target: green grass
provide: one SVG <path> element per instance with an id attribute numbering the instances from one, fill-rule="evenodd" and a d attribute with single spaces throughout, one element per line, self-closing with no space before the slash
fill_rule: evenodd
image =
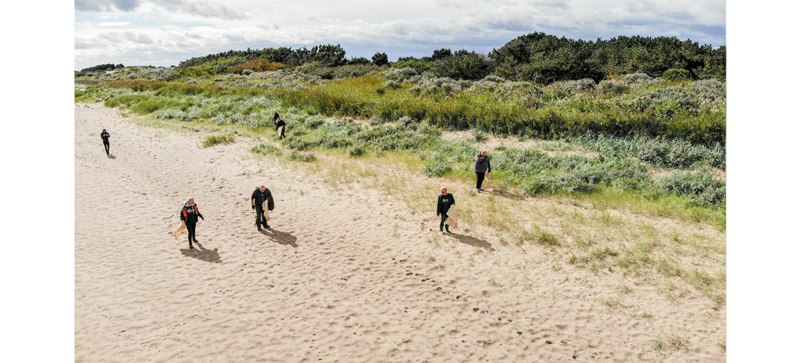
<path id="1" fill-rule="evenodd" d="M 289 160 L 295 161 L 306 162 L 312 162 L 317 160 L 317 159 L 314 154 L 308 153 L 301 153 L 296 151 L 292 151 L 286 158 Z"/>
<path id="2" fill-rule="evenodd" d="M 267 155 L 274 155 L 279 156 L 283 155 L 283 152 L 278 148 L 272 145 L 266 144 L 261 144 L 252 148 L 251 147 L 251 152 L 258 154 Z"/>
<path id="3" fill-rule="evenodd" d="M 652 345 L 653 349 L 660 352 L 663 348 L 663 342 L 661 339 L 657 339 L 657 338 L 653 340 Z"/>
<path id="4" fill-rule="evenodd" d="M 133 112 L 163 120 L 177 120 L 181 122 L 235 126 L 250 133 L 260 133 L 271 126 L 272 111 L 277 109 L 288 122 L 287 138 L 279 141 L 283 147 L 296 151 L 321 150 L 346 153 L 353 158 L 381 159 L 393 154 L 401 155 L 408 170 L 433 178 L 445 178 L 465 183 L 473 183 L 472 160 L 478 149 L 477 141 L 484 140 L 489 133 L 503 134 L 516 127 L 514 118 L 527 112 L 550 112 L 549 128 L 571 130 L 547 134 L 528 128 L 518 133 L 523 139 L 532 136 L 553 138 L 567 135 L 566 141 L 548 141 L 542 149 L 556 153 L 552 155 L 538 150 L 504 146 L 491 154 L 494 171 L 488 186 L 509 193 L 571 201 L 597 209 L 617 209 L 654 217 L 673 218 L 688 222 L 710 224 L 721 230 L 725 230 L 725 183 L 715 179 L 709 166 L 724 168 L 724 146 L 706 146 L 680 139 L 608 136 L 628 132 L 623 130 L 604 132 L 557 115 L 566 113 L 578 118 L 619 117 L 619 121 L 630 115 L 625 124 L 636 124 L 635 115 L 620 105 L 630 101 L 646 113 L 674 94 L 686 97 L 702 93 L 693 83 L 656 83 L 652 86 L 633 88 L 620 95 L 609 95 L 593 91 L 577 91 L 563 84 L 541 87 L 529 84 L 502 83 L 491 86 L 476 86 L 443 98 L 435 92 L 423 97 L 409 96 L 409 84 L 387 89 L 384 95 L 378 95 L 372 88 L 383 84 L 383 79 L 375 74 L 346 79 L 307 84 L 305 89 L 289 87 L 257 88 L 233 86 L 229 84 L 193 83 L 135 80 L 114 82 L 112 87 L 89 87 L 75 91 L 75 100 L 104 100 L 107 107 L 126 106 Z M 692 122 L 706 122 L 703 115 L 724 106 L 724 98 L 709 106 L 693 106 L 691 118 L 683 121 L 678 116 L 655 123 L 678 123 L 690 128 Z M 474 140 L 443 140 L 440 136 L 443 128 L 472 129 Z M 329 122 L 321 115 L 349 115 L 355 117 L 372 117 L 369 127 L 347 119 Z M 534 92 L 541 107 L 531 109 L 516 105 L 527 93 Z M 657 177 L 652 171 L 653 166 L 682 168 L 687 171 Z M 288 160 L 303 160 L 301 152 L 287 156 Z M 395 110 L 393 114 L 381 113 L 385 106 Z M 583 150 L 594 151 L 600 155 L 582 155 Z M 535 117 L 518 122 L 535 122 Z M 501 112 L 495 116 L 481 112 Z M 720 121 L 724 127 L 724 108 Z M 575 156 L 565 151 L 579 151 Z"/>
<path id="5" fill-rule="evenodd" d="M 230 135 L 224 134 L 226 135 L 213 135 L 209 136 L 205 139 L 203 143 L 203 147 L 208 147 L 223 143 L 227 144 L 228 143 L 233 143 L 235 138 L 235 137 Z"/>

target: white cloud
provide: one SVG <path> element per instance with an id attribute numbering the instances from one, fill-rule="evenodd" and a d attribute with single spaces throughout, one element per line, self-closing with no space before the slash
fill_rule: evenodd
<path id="1" fill-rule="evenodd" d="M 607 39 L 620 35 L 669 36 L 717 45 L 725 44 L 725 0 L 704 0 L 638 1 L 616 0 L 601 2 L 589 0 L 540 0 L 531 2 L 468 0 L 457 2 L 442 0 L 435 2 L 416 0 L 380 3 L 357 0 L 345 7 L 333 2 L 322 2 L 312 5 L 287 2 L 265 2 L 253 0 L 232 0 L 225 2 L 176 0 L 77 0 L 75 9 L 111 9 L 111 15 L 127 12 L 126 18 L 135 28 L 134 37 L 118 35 L 110 24 L 121 27 L 123 22 L 108 22 L 92 26 L 82 23 L 75 25 L 76 67 L 86 67 L 103 63 L 131 63 L 124 58 L 146 59 L 156 65 L 175 64 L 174 59 L 183 59 L 231 49 L 311 45 L 324 43 L 347 44 L 348 57 L 363 56 L 370 57 L 374 52 L 385 51 L 391 58 L 407 54 L 392 54 L 392 48 L 404 51 L 414 49 L 425 54 L 442 47 L 482 51 L 486 52 L 524 34 L 537 31 L 555 35 L 594 40 L 600 37 Z M 147 26 L 140 25 L 135 19 L 150 19 Z M 227 9 L 230 13 L 219 15 L 219 9 Z"/>
<path id="2" fill-rule="evenodd" d="M 106 11 L 111 12 L 116 11 L 129 12 L 133 12 L 147 5 L 152 5 L 158 8 L 171 12 L 178 12 L 212 18 L 218 18 L 230 20 L 247 18 L 247 16 L 243 11 L 236 10 L 224 5 L 215 5 L 206 0 L 196 0 L 192 1 L 188 0 L 75 0 L 75 8 L 77 11 L 94 12 Z"/>
<path id="3" fill-rule="evenodd" d="M 117 26 L 126 26 L 132 24 L 129 22 L 102 22 L 98 23 L 98 26 L 104 27 Z"/>

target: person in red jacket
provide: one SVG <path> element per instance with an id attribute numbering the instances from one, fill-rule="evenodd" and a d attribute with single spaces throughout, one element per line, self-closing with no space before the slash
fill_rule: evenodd
<path id="1" fill-rule="evenodd" d="M 181 212 L 181 220 L 185 222 L 186 227 L 188 234 L 190 249 L 194 249 L 192 242 L 198 242 L 195 236 L 195 229 L 198 217 L 204 220 L 204 217 L 200 213 L 196 204 L 194 204 L 194 198 L 189 198 L 185 203 Z"/>

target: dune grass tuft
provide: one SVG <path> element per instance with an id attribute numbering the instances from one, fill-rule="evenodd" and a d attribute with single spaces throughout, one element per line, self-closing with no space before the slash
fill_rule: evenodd
<path id="1" fill-rule="evenodd" d="M 203 147 L 210 147 L 219 144 L 224 143 L 226 144 L 234 142 L 235 137 L 230 135 L 224 134 L 226 135 L 212 135 L 207 137 L 203 143 Z"/>

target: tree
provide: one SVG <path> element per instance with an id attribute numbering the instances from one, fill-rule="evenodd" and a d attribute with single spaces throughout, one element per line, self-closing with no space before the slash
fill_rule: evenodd
<path id="1" fill-rule="evenodd" d="M 438 50 L 434 50 L 432 57 L 431 57 L 433 61 L 434 61 L 446 58 L 452 56 L 452 53 L 450 49 L 446 48 L 443 48 Z"/>
<path id="2" fill-rule="evenodd" d="M 377 52 L 379 53 L 375 53 L 372 57 L 372 63 L 378 66 L 381 66 L 389 63 L 388 61 L 388 57 L 385 53 Z"/>
<path id="3" fill-rule="evenodd" d="M 349 65 L 357 65 L 355 64 L 362 65 L 366 65 L 370 64 L 370 60 L 364 57 L 358 57 L 350 59 L 347 63 Z"/>

